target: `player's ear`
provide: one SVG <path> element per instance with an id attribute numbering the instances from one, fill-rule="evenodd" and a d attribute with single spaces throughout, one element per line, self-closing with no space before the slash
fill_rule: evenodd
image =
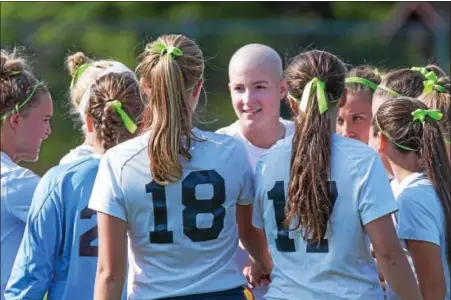
<path id="1" fill-rule="evenodd" d="M 86 126 L 88 133 L 92 133 L 94 130 L 93 120 L 91 116 L 88 114 L 85 115 L 86 121 Z"/>
<path id="2" fill-rule="evenodd" d="M 11 128 L 15 131 L 16 131 L 19 126 L 20 123 L 22 119 L 19 113 L 15 113 L 7 120 L 9 120 L 9 124 Z"/>
<path id="3" fill-rule="evenodd" d="M 295 117 L 296 116 L 298 115 L 298 107 L 296 102 L 289 97 L 287 97 L 291 111 Z"/>
<path id="4" fill-rule="evenodd" d="M 285 79 L 282 79 L 280 85 L 280 98 L 281 100 L 285 99 L 285 98 L 287 95 L 287 84 Z"/>
<path id="5" fill-rule="evenodd" d="M 381 154 L 383 154 L 385 152 L 387 145 L 388 141 L 386 137 L 380 132 L 378 132 L 377 143 L 377 152 Z"/>

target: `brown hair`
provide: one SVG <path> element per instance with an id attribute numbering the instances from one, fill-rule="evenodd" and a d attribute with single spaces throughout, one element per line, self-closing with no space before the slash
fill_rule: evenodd
<path id="1" fill-rule="evenodd" d="M 421 100 L 431 109 L 438 109 L 445 115 L 440 123 L 443 134 L 446 139 L 449 140 L 451 139 L 450 127 L 451 125 L 451 86 L 450 77 L 441 69 L 437 66 L 433 65 L 429 65 L 425 68 L 429 71 L 433 71 L 438 77 L 437 84 L 441 86 L 445 89 L 445 92 L 440 92 L 433 88 L 432 92 L 427 94 L 423 94 L 418 98 Z"/>
<path id="2" fill-rule="evenodd" d="M 192 109 L 189 102 L 191 91 L 201 82 L 204 68 L 204 60 L 201 50 L 195 42 L 182 35 L 165 35 L 160 37 L 155 41 L 147 44 L 146 49 L 140 56 L 140 63 L 137 70 L 141 76 L 140 83 L 148 98 L 148 103 L 144 116 L 145 129 L 150 131 L 150 138 L 148 144 L 148 153 L 150 160 L 150 170 L 153 178 L 158 184 L 168 185 L 182 178 L 183 171 L 178 155 L 190 161 L 191 155 L 189 151 L 191 145 Z M 160 53 L 157 48 L 160 43 L 168 47 L 175 47 L 181 50 L 184 54 L 177 56 L 166 52 Z"/>
<path id="3" fill-rule="evenodd" d="M 415 98 L 419 97 L 422 93 L 424 88 L 423 81 L 427 78 L 420 72 L 416 71 L 406 68 L 392 71 L 385 75 L 381 81 L 380 86 L 388 88 L 402 96 L 410 97 Z M 382 88 L 377 88 L 373 96 L 383 97 L 388 99 L 396 97 L 396 96 L 387 91 Z"/>
<path id="4" fill-rule="evenodd" d="M 439 198 L 445 215 L 446 239 L 448 263 L 451 267 L 451 194 L 450 186 L 451 186 L 450 162 L 446 150 L 441 130 L 439 125 L 439 121 L 426 117 L 424 124 L 417 121 L 413 121 L 411 113 L 417 109 L 427 109 L 427 106 L 419 100 L 405 97 L 398 98 L 389 100 L 383 104 L 381 106 L 376 114 L 377 123 L 373 122 L 373 129 L 376 133 L 382 130 L 394 142 L 417 150 L 419 168 L 424 172 L 432 183 Z M 398 147 L 396 149 L 403 153 L 409 152 Z"/>
<path id="5" fill-rule="evenodd" d="M 336 110 L 337 102 L 342 96 L 345 85 L 346 68 L 343 62 L 333 54 L 323 51 L 314 50 L 299 54 L 294 58 L 287 68 L 285 75 L 287 82 L 289 94 L 296 99 L 301 99 L 303 91 L 308 82 L 316 77 L 325 83 L 325 91 L 329 109 L 323 115 L 319 112 L 316 93 L 311 93 L 306 113 L 300 112 L 295 119 L 295 131 L 292 152 L 290 178 L 287 207 L 288 213 L 284 224 L 289 224 L 295 216 L 299 219 L 296 230 L 302 225 L 305 230 L 303 236 L 306 240 L 311 233 L 315 241 L 320 241 L 326 230 L 332 207 L 329 185 L 331 142 L 331 124 L 336 122 L 336 116 L 331 110 Z"/>
<path id="6" fill-rule="evenodd" d="M 0 117 L 13 113 L 17 107 L 24 103 L 33 91 L 39 81 L 37 80 L 28 64 L 18 48 L 16 48 L 11 51 L 9 51 L 2 49 L 0 56 L 1 61 L 0 72 Z M 47 86 L 42 81 L 38 86 L 32 97 L 20 110 L 22 114 L 26 114 L 28 109 L 37 105 L 40 93 L 49 93 Z"/>
<path id="7" fill-rule="evenodd" d="M 365 79 L 370 81 L 378 85 L 381 83 L 381 77 L 376 70 L 376 69 L 368 65 L 364 65 L 351 69 L 346 77 L 356 77 Z M 371 92 L 371 96 L 376 91 L 372 88 L 371 88 L 366 85 L 359 83 L 351 82 L 346 84 L 346 88 L 351 92 L 358 92 L 362 91 L 367 92 Z"/>
<path id="8" fill-rule="evenodd" d="M 110 73 L 96 80 L 91 89 L 91 94 L 87 108 L 87 112 L 92 118 L 94 127 L 97 133 L 97 137 L 102 143 L 104 151 L 135 136 L 136 133 L 129 132 L 120 116 L 112 105 L 113 100 L 117 100 L 121 103 L 122 108 L 135 124 L 138 126 L 139 119 L 144 109 L 144 104 L 142 100 L 138 83 L 132 75 L 128 73 L 116 74 L 118 73 Z"/>

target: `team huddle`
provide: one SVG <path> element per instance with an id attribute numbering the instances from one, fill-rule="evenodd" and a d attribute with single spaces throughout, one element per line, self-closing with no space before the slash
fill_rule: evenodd
<path id="1" fill-rule="evenodd" d="M 72 300 L 78 299 L 255 300 L 342 299 L 451 299 L 451 166 L 450 159 L 451 87 L 450 76 L 437 66 L 411 67 L 384 72 L 367 65 L 348 69 L 344 62 L 332 53 L 316 50 L 300 52 L 284 67 L 278 52 L 263 44 L 248 44 L 237 50 L 229 61 L 229 91 L 238 121 L 213 133 L 193 127 L 194 114 L 203 89 L 205 62 L 201 49 L 194 41 L 183 35 L 164 35 L 146 45 L 135 72 L 120 62 L 111 60 L 92 60 L 79 52 L 68 57 L 66 64 L 72 78 L 69 88 L 70 105 L 82 127 L 84 142 L 66 155 L 41 178 L 17 163 L 37 160 L 42 142 L 51 134 L 50 121 L 53 115 L 53 102 L 48 86 L 36 77 L 25 59 L 16 51 L 1 50 L 0 88 L 1 152 L 1 299 Z M 280 118 L 280 101 L 287 101 L 293 115 L 293 121 Z"/>

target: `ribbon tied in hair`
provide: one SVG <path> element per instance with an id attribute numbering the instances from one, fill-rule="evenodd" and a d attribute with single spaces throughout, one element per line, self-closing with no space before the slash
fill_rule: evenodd
<path id="1" fill-rule="evenodd" d="M 442 119 L 443 115 L 440 111 L 441 110 L 434 109 L 430 109 L 426 110 L 422 109 L 418 109 L 411 113 L 411 114 L 413 117 L 413 121 L 420 121 L 423 125 L 427 116 L 433 119 L 438 121 Z"/>
<path id="2" fill-rule="evenodd" d="M 316 77 L 315 76 L 305 87 L 302 96 L 300 105 L 300 109 L 304 111 L 304 113 L 307 109 L 307 107 L 308 101 L 312 92 L 316 90 L 317 96 L 318 106 L 320 114 L 322 114 L 328 110 L 328 106 L 326 97 L 325 88 L 325 83 Z"/>
<path id="3" fill-rule="evenodd" d="M 437 83 L 438 82 L 438 78 L 435 72 L 431 71 L 428 71 L 426 68 L 422 67 L 412 67 L 411 70 L 420 72 L 421 73 L 425 76 L 427 80 L 423 81 L 424 88 L 423 92 L 424 94 L 428 94 L 432 92 L 434 88 L 439 92 L 441 93 L 445 93 L 446 89 L 442 86 Z"/>
<path id="4" fill-rule="evenodd" d="M 122 108 L 122 103 L 118 100 L 112 100 L 110 104 L 115 110 L 115 111 L 121 118 L 127 130 L 132 134 L 134 134 L 136 132 L 137 128 L 136 124 L 133 121 L 128 115 Z"/>
<path id="5" fill-rule="evenodd" d="M 70 88 L 71 90 L 74 86 L 79 77 L 84 73 L 89 66 L 89 64 L 85 63 L 87 64 L 83 64 L 77 68 L 72 77 L 71 84 L 70 83 Z"/>
<path id="6" fill-rule="evenodd" d="M 169 46 L 161 42 L 157 42 L 153 44 L 151 49 L 153 49 L 153 50 L 161 55 L 165 55 L 165 54 L 169 55 L 172 59 L 175 59 L 176 56 L 181 56 L 183 55 L 183 51 L 179 48 L 173 46 Z"/>
<path id="7" fill-rule="evenodd" d="M 361 84 L 370 88 L 374 90 L 375 90 L 378 88 L 378 84 L 375 83 L 367 79 L 359 77 L 349 77 L 345 79 L 345 83 L 356 83 Z"/>

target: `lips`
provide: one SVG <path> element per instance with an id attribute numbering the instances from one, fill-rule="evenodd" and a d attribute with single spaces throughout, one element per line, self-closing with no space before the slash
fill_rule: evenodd
<path id="1" fill-rule="evenodd" d="M 248 114 L 255 114 L 261 111 L 261 108 L 258 108 L 254 109 L 250 109 L 242 110 L 243 113 Z"/>

